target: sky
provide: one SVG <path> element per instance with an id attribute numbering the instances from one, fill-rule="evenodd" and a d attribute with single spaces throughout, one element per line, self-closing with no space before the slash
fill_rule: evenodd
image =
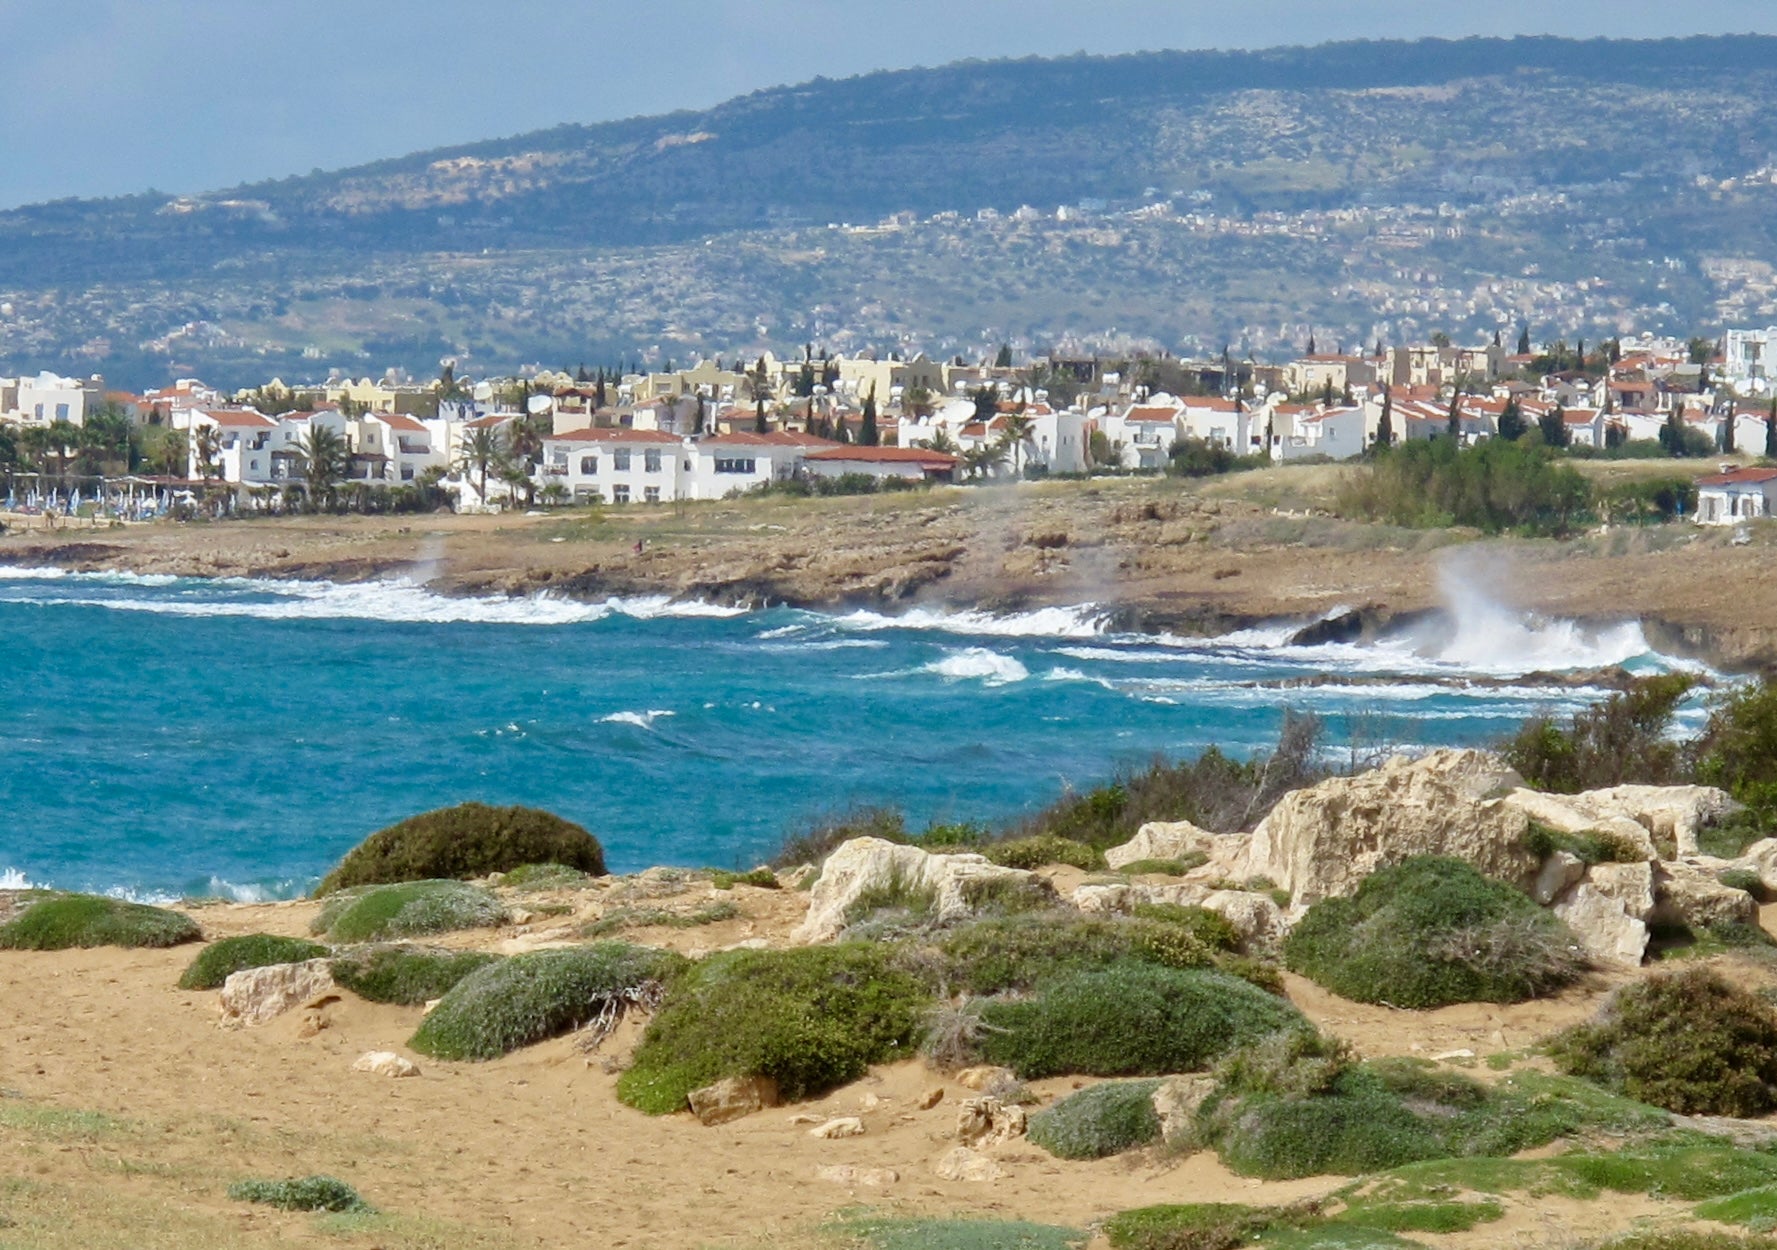
<path id="1" fill-rule="evenodd" d="M 1636 37 L 1749 32 L 1777 34 L 1777 0 L 1488 0 L 999 0 L 578 0 L 0 0 L 6 67 L 0 95 L 0 208 L 72 196 L 201 191 L 553 126 L 704 107 L 762 87 L 970 58 L 1301 44 L 1353 38 L 1535 34 Z"/>

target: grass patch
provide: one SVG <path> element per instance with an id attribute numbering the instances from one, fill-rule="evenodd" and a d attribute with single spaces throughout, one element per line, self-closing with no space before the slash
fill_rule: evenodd
<path id="1" fill-rule="evenodd" d="M 983 855 L 993 864 L 1016 869 L 1033 870 L 1052 865 L 1065 865 L 1088 871 L 1102 870 L 1106 866 L 1102 849 L 1086 843 L 1046 833 L 1033 836 L 991 843 L 980 848 Z"/>
<path id="2" fill-rule="evenodd" d="M 1639 1100 L 1680 1113 L 1751 1117 L 1777 1110 L 1777 1012 L 1755 995 L 1731 985 L 1706 967 L 1696 966 L 1651 976 L 1614 993 L 1598 1020 L 1563 1031 L 1548 1043 L 1547 1050 L 1561 1070 Z"/>
<path id="3" fill-rule="evenodd" d="M 1239 979 L 1214 971 L 1177 969 L 1127 961 L 1098 969 L 1064 973 L 1039 984 L 1036 994 L 1026 999 L 988 1001 L 981 1010 L 987 1029 L 981 1041 L 985 1060 L 1011 1068 L 1022 1080 L 1057 1075 L 1142 1076 L 1203 1070 L 1233 1048 L 1250 1044 L 1281 1029 L 1302 1027 L 1303 1019 L 1292 1006 Z"/>
<path id="4" fill-rule="evenodd" d="M 1532 820 L 1525 838 L 1525 847 L 1542 861 L 1558 851 L 1567 852 L 1588 866 L 1604 863 L 1636 863 L 1646 861 L 1646 856 L 1634 842 L 1627 838 L 1605 831 L 1589 831 L 1566 833 L 1555 830 Z"/>
<path id="5" fill-rule="evenodd" d="M 472 802 L 419 814 L 372 834 L 346 855 L 316 888 L 317 897 L 350 887 L 448 878 L 465 880 L 536 864 L 560 865 L 594 875 L 605 874 L 602 846 L 586 829 L 545 811 L 518 806 L 498 807 Z"/>
<path id="6" fill-rule="evenodd" d="M 1700 853 L 1722 859 L 1735 859 L 1741 856 L 1750 845 L 1771 835 L 1771 831 L 1758 813 L 1750 809 L 1725 818 L 1718 823 L 1699 828 L 1697 837 Z"/>
<path id="7" fill-rule="evenodd" d="M 584 888 L 593 879 L 592 875 L 580 869 L 557 863 L 526 863 L 505 872 L 499 884 L 517 890 L 531 892 L 551 890 Z"/>
<path id="8" fill-rule="evenodd" d="M 1373 873 L 1350 898 L 1325 899 L 1313 905 L 1284 941 L 1286 965 L 1345 999 L 1409 1008 L 1426 1008 L 1464 1002 L 1516 1002 L 1547 993 L 1573 980 L 1588 966 L 1575 937 L 1562 922 L 1515 888 L 1489 879 L 1463 861 L 1425 855 Z"/>
<path id="9" fill-rule="evenodd" d="M 407 945 L 379 945 L 348 950 L 332 959 L 331 970 L 336 982 L 370 1002 L 414 1006 L 442 998 L 469 974 L 499 960 L 499 956 L 483 952 L 455 951 Z"/>
<path id="10" fill-rule="evenodd" d="M 253 934 L 222 939 L 205 947 L 187 968 L 178 982 L 178 988 L 186 990 L 207 990 L 220 988 L 231 974 L 244 970 L 327 957 L 330 948 L 302 939 L 263 934 Z"/>
<path id="11" fill-rule="evenodd" d="M 255 1179 L 244 1180 L 231 1185 L 227 1192 L 230 1199 L 273 1206 L 283 1210 L 304 1212 L 365 1213 L 373 1210 L 350 1185 L 332 1177 L 317 1175 L 302 1178 L 283 1180 Z"/>
<path id="12" fill-rule="evenodd" d="M 34 903 L 0 929 L 0 949 L 33 950 L 57 950 L 111 946 L 129 948 L 163 948 L 201 939 L 201 931 L 196 922 L 182 913 L 96 895 L 72 894 L 53 897 Z"/>
<path id="13" fill-rule="evenodd" d="M 687 966 L 683 958 L 669 952 L 620 943 L 603 943 L 584 947 L 536 951 L 513 956 L 479 967 L 454 985 L 422 1023 L 408 1044 L 417 1052 L 443 1060 L 488 1060 L 585 1025 L 609 1013 L 613 1020 L 630 1004 L 645 1003 Z"/>
<path id="14" fill-rule="evenodd" d="M 1747 1237 L 1723 1232 L 1692 1229 L 1669 1229 L 1665 1230 L 1637 1232 L 1603 1243 L 1601 1250 L 1777 1250 L 1777 1241 L 1767 1237 Z"/>
<path id="15" fill-rule="evenodd" d="M 1374 1202 L 1355 1202 L 1332 1218 L 1337 1221 L 1391 1233 L 1422 1232 L 1446 1234 L 1469 1231 L 1480 1224 L 1493 1222 L 1503 1217 L 1504 1208 L 1493 1200 L 1472 1201 L 1448 1201 Z"/>
<path id="16" fill-rule="evenodd" d="M 726 952 L 704 959 L 674 983 L 617 1086 L 620 1099 L 651 1115 L 684 1110 L 689 1092 L 727 1076 L 763 1076 L 775 1080 L 783 1097 L 793 1100 L 817 1095 L 861 1077 L 871 1064 L 907 1057 L 914 1052 L 931 998 L 920 978 L 893 965 L 886 950 L 874 944 L 847 943 L 787 950 Z"/>
<path id="17" fill-rule="evenodd" d="M 937 1219 L 888 1217 L 864 1213 L 846 1216 L 827 1226 L 826 1231 L 845 1239 L 848 1244 L 876 1250 L 1076 1250 L 1087 1242 L 1085 1234 L 1077 1230 L 1028 1222 L 969 1218 Z"/>
<path id="18" fill-rule="evenodd" d="M 730 890 L 739 885 L 772 890 L 781 889 L 781 884 L 775 872 L 767 867 L 760 867 L 743 873 L 715 870 L 711 872 L 711 885 L 718 890 Z"/>
<path id="19" fill-rule="evenodd" d="M 1131 876 L 1148 875 L 1183 876 L 1208 862 L 1207 854 L 1199 851 L 1194 851 L 1179 859 L 1147 859 L 1130 862 L 1114 870 L 1118 874 Z"/>
<path id="20" fill-rule="evenodd" d="M 741 913 L 737 905 L 727 900 L 720 900 L 690 912 L 676 912 L 659 908 L 619 908 L 581 926 L 578 932 L 582 938 L 597 938 L 627 929 L 653 927 L 684 929 L 699 927 L 737 918 Z"/>
<path id="21" fill-rule="evenodd" d="M 488 891 L 456 880 L 422 880 L 398 884 L 342 890 L 328 896 L 311 925 L 311 931 L 340 943 L 368 942 L 498 925 L 504 922 L 507 914 L 497 898 Z"/>
<path id="22" fill-rule="evenodd" d="M 1695 1208 L 1693 1214 L 1699 1218 L 1722 1223 L 1747 1225 L 1766 1232 L 1777 1225 L 1777 1185 L 1765 1185 L 1707 1201 Z"/>
<path id="23" fill-rule="evenodd" d="M 1027 1133 L 1031 1142 L 1063 1159 L 1093 1159 L 1106 1157 L 1159 1140 L 1162 1127 L 1153 1106 L 1153 1096 L 1160 1084 L 1159 1080 L 1113 1081 L 1092 1085 L 1031 1116 Z"/>

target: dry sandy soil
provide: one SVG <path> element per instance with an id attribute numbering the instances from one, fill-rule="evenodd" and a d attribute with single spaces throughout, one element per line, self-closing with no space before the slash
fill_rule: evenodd
<path id="1" fill-rule="evenodd" d="M 1731 533 L 1682 525 L 1601 532 L 1565 541 L 1489 540 L 1458 530 L 1419 531 L 1338 520 L 1326 512 L 1347 469 L 1294 466 L 1193 483 L 1151 479 L 1038 484 L 829 499 L 777 498 L 524 516 L 309 517 L 46 531 L 40 519 L 16 518 L 0 541 L 0 562 L 203 575 L 260 575 L 348 580 L 406 574 L 455 593 L 556 593 L 587 598 L 654 593 L 724 602 L 893 608 L 930 604 L 1009 610 L 1038 605 L 1097 603 L 1118 610 L 1127 626 L 1214 634 L 1269 618 L 1310 618 L 1337 606 L 1366 607 L 1377 622 L 1441 605 L 1451 584 L 1482 587 L 1516 607 L 1600 622 L 1640 617 L 1658 645 L 1741 667 L 1777 666 L 1777 587 L 1765 575 L 1777 534 L 1768 523 L 1755 527 L 1750 545 L 1734 547 Z M 1583 465 L 1598 478 L 1672 472 L 1672 462 Z"/>
<path id="2" fill-rule="evenodd" d="M 612 1069 L 637 1036 L 628 1023 L 592 1056 L 562 1038 L 487 1064 L 450 1064 L 412 1056 L 404 1047 L 422 1011 L 369 1004 L 348 993 L 317 1011 L 295 1011 L 257 1029 L 220 1030 L 216 994 L 173 988 L 196 947 L 170 950 L 3 954 L 0 969 L 0 1244 L 8 1247 L 353 1245 L 370 1247 L 835 1246 L 821 1227 L 845 1209 L 1026 1219 L 1080 1228 L 1124 1208 L 1169 1201 L 1284 1202 L 1333 1191 L 1336 1179 L 1264 1184 L 1230 1175 L 1208 1154 L 1175 1159 L 1144 1152 L 1092 1163 L 1061 1162 L 1022 1142 L 995 1151 L 1007 1177 L 984 1185 L 938 1180 L 931 1166 L 953 1143 L 957 1102 L 971 1093 L 911 1062 L 884 1068 L 814 1104 L 768 1111 L 713 1129 L 685 1115 L 650 1119 L 617 1103 Z M 1515 1051 L 1591 1013 L 1616 980 L 1601 975 L 1556 999 L 1511 1007 L 1471 1006 L 1412 1013 L 1343 1002 L 1292 976 L 1288 995 L 1311 1017 L 1372 1056 Z M 1440 1246 L 1556 1245 L 1685 1209 L 1646 1198 L 1592 1204 L 1508 1198 L 1506 1220 L 1431 1242 Z M 346 1177 L 386 1214 L 376 1218 L 292 1216 L 226 1199 L 234 1179 L 319 1173 Z M 693 952 L 760 937 L 780 941 L 805 909 L 805 894 L 736 887 L 740 917 L 698 929 L 631 929 L 624 937 Z M 566 939 L 568 926 L 620 903 L 634 879 L 548 898 L 574 914 L 453 938 L 454 944 L 512 952 Z M 194 911 L 210 939 L 245 932 L 305 933 L 314 903 L 203 906 Z M 418 1079 L 392 1080 L 351 1070 L 364 1051 L 406 1052 L 422 1066 Z M 848 1140 L 816 1141 L 790 1116 L 861 1114 L 868 1132 Z M 894 1169 L 900 1179 L 886 1186 L 850 1188 L 817 1177 L 831 1163 Z M 701 882 L 665 904 L 685 911 L 706 904 L 714 893 Z M 1053 1079 L 1034 1087 L 1048 1101 L 1085 1082 Z M 916 1099 L 938 1085 L 946 1095 L 934 1109 L 918 1111 Z"/>

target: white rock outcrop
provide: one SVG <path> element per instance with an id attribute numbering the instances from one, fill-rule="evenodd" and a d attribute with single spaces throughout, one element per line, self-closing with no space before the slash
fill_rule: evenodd
<path id="1" fill-rule="evenodd" d="M 1150 822 L 1141 826 L 1131 841 L 1105 851 L 1105 861 L 1113 871 L 1143 860 L 1176 860 L 1195 853 L 1206 855 L 1209 867 L 1231 867 L 1245 848 L 1247 838 L 1240 834 L 1223 835 L 1204 830 L 1188 821 Z"/>
<path id="2" fill-rule="evenodd" d="M 1027 1114 L 1021 1106 L 1005 1103 L 994 1097 L 966 1099 L 959 1107 L 956 1135 L 958 1141 L 967 1146 L 991 1146 L 1004 1144 L 1026 1135 L 1028 1128 Z"/>
<path id="3" fill-rule="evenodd" d="M 219 1004 L 224 1028 L 237 1028 L 261 1025 L 291 1010 L 337 992 L 329 959 L 272 965 L 240 971 L 229 975 L 220 992 Z"/>
<path id="4" fill-rule="evenodd" d="M 1282 936 L 1287 927 L 1285 913 L 1267 894 L 1253 891 L 1213 889 L 1206 885 L 1188 882 L 1162 884 L 1116 882 L 1081 885 L 1068 897 L 1071 904 L 1083 913 L 1099 915 L 1125 913 L 1140 905 L 1167 904 L 1202 907 L 1220 914 L 1229 921 L 1242 942 L 1266 942 Z"/>
<path id="5" fill-rule="evenodd" d="M 846 928 L 846 912 L 867 891 L 896 888 L 931 894 L 937 919 L 948 922 L 970 914 L 971 908 L 966 892 L 972 884 L 987 882 L 1030 884 L 1038 880 L 1032 872 L 998 866 L 977 854 L 934 854 L 917 847 L 900 845 L 872 837 L 848 840 L 829 855 L 810 893 L 809 910 L 804 920 L 791 934 L 791 941 L 807 944 L 833 940 Z"/>
<path id="6" fill-rule="evenodd" d="M 393 1052 L 385 1051 L 366 1052 L 352 1064 L 353 1070 L 391 1078 L 402 1078 L 418 1076 L 421 1070 L 411 1061 Z"/>
<path id="7" fill-rule="evenodd" d="M 1696 927 L 1724 925 L 1757 925 L 1758 905 L 1752 895 L 1741 889 L 1721 884 L 1715 870 L 1693 863 L 1675 861 L 1661 864 L 1653 882 L 1654 904 L 1651 919 L 1656 922 Z"/>

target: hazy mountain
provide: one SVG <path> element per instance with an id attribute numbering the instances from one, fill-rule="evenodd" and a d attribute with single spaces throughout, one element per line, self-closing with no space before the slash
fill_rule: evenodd
<path id="1" fill-rule="evenodd" d="M 118 375 L 161 374 L 176 366 L 246 373 L 432 364 L 448 352 L 486 367 L 652 348 L 683 354 L 853 332 L 861 343 L 926 340 L 945 349 L 995 337 L 1148 339 L 1171 348 L 1226 338 L 1264 348 L 1310 320 L 1352 338 L 1435 323 L 1458 331 L 1524 316 L 1559 330 L 1634 320 L 1714 321 L 1763 308 L 1777 217 L 1777 38 L 1737 37 L 1635 42 L 1541 39 L 1347 43 L 1306 49 L 966 63 L 760 91 L 702 112 L 556 129 L 196 196 L 63 201 L 0 214 L 0 366 L 90 364 Z M 875 236 L 826 229 L 829 223 L 875 224 L 898 213 L 913 217 Z M 976 222 L 978 210 L 1028 206 L 1041 218 Z M 1527 285 L 1506 306 L 1484 292 L 1490 277 Z"/>

